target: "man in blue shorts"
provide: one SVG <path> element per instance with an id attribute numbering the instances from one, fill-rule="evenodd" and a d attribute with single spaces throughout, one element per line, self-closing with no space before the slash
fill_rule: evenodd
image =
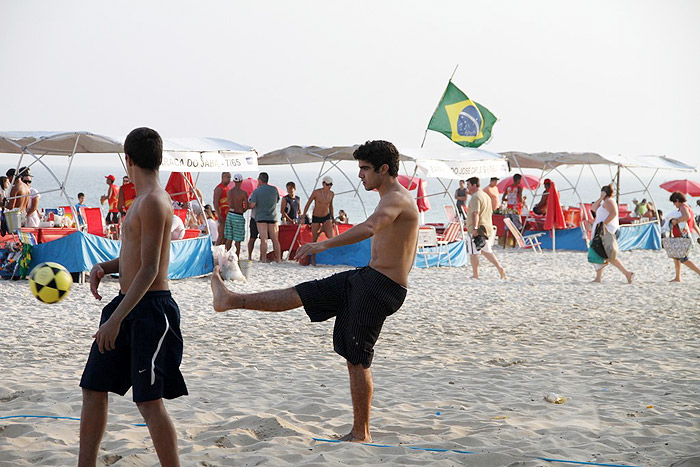
<path id="1" fill-rule="evenodd" d="M 119 273 L 120 293 L 103 309 L 98 330 L 80 382 L 83 392 L 83 404 L 81 412 L 79 466 L 95 466 L 101 440 L 106 428 L 108 402 L 108 391 L 123 395 L 133 387 L 133 399 L 146 423 L 161 465 L 166 466 L 179 466 L 176 431 L 162 401 L 189 394 L 179 367 L 182 359 L 183 343 L 179 326 L 180 318 L 179 308 L 172 298 L 168 286 L 168 270 L 170 246 L 170 233 L 173 214 L 170 197 L 160 184 L 158 169 L 162 160 L 162 140 L 156 131 L 146 128 L 137 128 L 128 135 L 124 143 L 125 159 L 129 176 L 135 185 L 137 196 L 123 221 L 120 255 L 118 259 L 96 264 L 90 272 L 91 293 L 99 300 L 98 286 L 103 275 Z"/>
<path id="2" fill-rule="evenodd" d="M 215 310 L 247 309 L 265 311 L 286 311 L 303 306 L 312 323 L 335 317 L 333 336 L 334 350 L 347 360 L 354 417 L 352 431 L 339 439 L 346 441 L 371 442 L 369 422 L 373 385 L 370 368 L 374 353 L 374 347 L 386 318 L 400 308 L 407 294 L 407 278 L 415 259 L 418 231 L 418 211 L 415 201 L 397 179 L 399 154 L 393 144 L 385 141 L 370 141 L 360 146 L 353 154 L 359 165 L 359 176 L 367 192 L 376 189 L 381 198 L 374 212 L 366 221 L 339 235 L 323 241 L 305 244 L 298 249 L 297 257 L 319 253 L 329 248 L 356 243 L 372 237 L 371 260 L 367 267 L 336 274 L 321 280 L 305 282 L 290 288 L 249 294 L 239 294 L 228 291 L 216 267 L 212 276 L 213 305 Z"/>

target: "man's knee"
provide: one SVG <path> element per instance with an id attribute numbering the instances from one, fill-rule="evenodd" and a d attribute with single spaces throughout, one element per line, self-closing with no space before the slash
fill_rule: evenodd
<path id="1" fill-rule="evenodd" d="M 91 389 L 82 388 L 83 403 L 103 403 L 107 401 L 108 397 L 108 393 L 106 392 L 90 390 Z"/>
<path id="2" fill-rule="evenodd" d="M 150 418 L 155 416 L 162 415 L 165 411 L 165 407 L 161 398 L 156 400 L 140 402 L 135 402 L 140 412 L 146 421 Z"/>

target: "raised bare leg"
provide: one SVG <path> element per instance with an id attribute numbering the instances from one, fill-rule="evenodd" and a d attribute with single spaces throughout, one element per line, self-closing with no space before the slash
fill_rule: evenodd
<path id="1" fill-rule="evenodd" d="M 612 264 L 624 274 L 626 278 L 628 283 L 632 283 L 634 277 L 634 273 L 627 270 L 617 257 L 614 259 L 610 260 L 611 265 Z"/>
<path id="2" fill-rule="evenodd" d="M 227 289 L 220 275 L 220 268 L 216 266 L 212 274 L 211 285 L 214 299 L 213 304 L 214 310 L 220 312 L 235 309 L 246 309 L 262 311 L 274 311 L 272 312 L 284 311 L 297 308 L 302 306 L 302 301 L 294 287 L 249 294 L 237 294 Z"/>
<path id="3" fill-rule="evenodd" d="M 180 467 L 177 444 L 177 436 L 175 428 L 163 404 L 162 399 L 157 400 L 137 403 L 137 406 L 143 417 L 146 423 L 161 465 L 164 467 Z"/>
<path id="4" fill-rule="evenodd" d="M 496 267 L 498 271 L 501 278 L 502 279 L 506 279 L 506 274 L 504 269 L 500 264 L 494 253 L 482 251 L 481 254 L 492 264 Z"/>
<path id="5" fill-rule="evenodd" d="M 347 363 L 349 372 L 351 396 L 353 405 L 353 426 L 351 432 L 339 439 L 343 441 L 360 442 L 372 442 L 370 433 L 369 424 L 371 404 L 373 393 L 373 382 L 370 368 L 364 368 L 362 364 L 354 365 Z"/>
<path id="6" fill-rule="evenodd" d="M 700 268 L 693 263 L 692 261 L 688 260 L 682 263 L 682 264 L 688 267 L 692 270 L 698 274 L 700 274 Z"/>
<path id="7" fill-rule="evenodd" d="M 78 467 L 95 467 L 100 444 L 106 428 L 108 403 L 108 393 L 95 391 L 82 388 L 83 402 L 81 413 L 80 430 L 79 454 Z"/>

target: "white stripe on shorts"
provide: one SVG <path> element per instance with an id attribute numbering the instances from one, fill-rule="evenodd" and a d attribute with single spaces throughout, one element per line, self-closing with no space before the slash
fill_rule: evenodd
<path id="1" fill-rule="evenodd" d="M 155 361 L 165 337 L 169 329 L 169 324 L 167 316 L 163 315 L 165 320 L 166 328 L 165 326 L 165 331 L 161 337 L 159 341 L 151 362 L 151 385 L 155 385 Z"/>

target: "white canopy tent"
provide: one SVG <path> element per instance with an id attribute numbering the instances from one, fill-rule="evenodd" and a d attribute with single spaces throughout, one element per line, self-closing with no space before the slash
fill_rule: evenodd
<path id="1" fill-rule="evenodd" d="M 475 176 L 482 177 L 503 176 L 509 172 L 507 160 L 501 155 L 480 149 L 466 148 L 447 150 L 440 150 L 424 148 L 399 148 L 400 159 L 407 176 L 415 176 L 419 169 L 425 177 L 436 177 L 445 188 L 444 192 L 435 193 L 429 196 L 448 194 L 448 189 L 441 179 L 458 180 Z M 315 146 L 291 146 L 264 154 L 257 160 L 260 166 L 289 164 L 294 172 L 306 196 L 310 193 L 303 184 L 295 168 L 297 164 L 320 162 L 321 165 L 312 190 L 316 188 L 320 179 L 335 168 L 354 188 L 348 192 L 355 193 L 362 206 L 366 216 L 367 212 L 359 194 L 361 182 L 353 182 L 338 164 L 342 161 L 354 161 L 353 153 L 359 145 L 349 146 L 321 147 Z M 409 170 L 407 163 L 414 164 L 413 170 Z"/>
<path id="2" fill-rule="evenodd" d="M 623 194 L 645 193 L 656 207 L 657 205 L 649 189 L 655 177 L 659 170 L 696 171 L 695 167 L 665 156 L 641 156 L 603 155 L 591 152 L 548 152 L 528 153 L 516 151 L 510 151 L 500 153 L 507 158 L 512 168 L 516 169 L 522 173 L 522 169 L 540 169 L 542 179 L 554 171 L 567 182 L 579 200 L 582 208 L 584 204 L 578 191 L 578 184 L 585 168 L 589 167 L 592 174 L 599 186 L 605 185 L 599 179 L 599 171 L 594 170 L 594 166 L 607 166 L 614 170 L 615 174 L 611 174 L 611 182 L 616 182 L 616 194 L 618 203 L 621 192 L 620 187 L 620 181 L 622 168 L 626 170 L 641 183 L 644 189 L 625 193 Z M 581 166 L 578 177 L 573 183 L 561 170 L 563 167 Z M 645 183 L 635 171 L 637 169 L 650 169 L 654 171 L 649 180 Z M 537 193 L 536 189 L 533 194 L 533 202 Z M 584 231 L 584 239 L 588 242 Z"/>
<path id="3" fill-rule="evenodd" d="M 71 207 L 74 203 L 66 192 L 66 184 L 75 154 L 114 154 L 121 155 L 124 151 L 123 142 L 111 137 L 82 131 L 74 132 L 21 131 L 17 132 L 0 132 L 0 153 L 20 155 L 17 164 L 16 170 L 23 166 L 30 167 L 35 164 L 41 164 L 55 180 L 58 188 L 42 193 L 60 191 Z M 223 139 L 208 138 L 163 138 L 163 156 L 161 170 L 183 172 L 257 171 L 257 152 L 254 148 Z M 51 168 L 47 166 L 43 159 L 46 155 L 53 156 L 64 156 L 70 159 L 62 182 Z M 30 162 L 24 162 L 24 156 L 29 156 Z"/>

